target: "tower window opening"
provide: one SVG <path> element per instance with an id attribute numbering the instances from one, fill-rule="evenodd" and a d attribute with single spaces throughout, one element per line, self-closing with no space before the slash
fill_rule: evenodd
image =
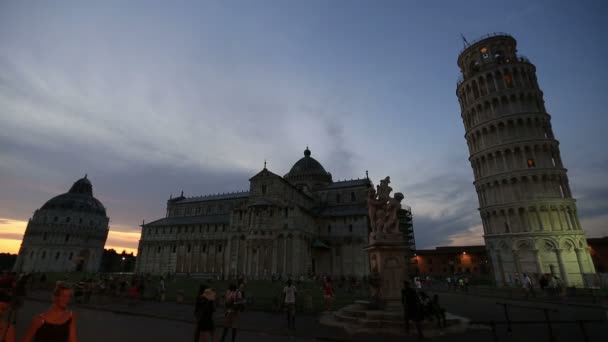
<path id="1" fill-rule="evenodd" d="M 56 252 L 55 259 L 56 260 L 58 260 L 60 255 L 60 252 Z"/>
<path id="2" fill-rule="evenodd" d="M 45 259 L 46 255 L 46 251 L 43 251 L 42 254 L 41 258 L 44 259 Z"/>
<path id="3" fill-rule="evenodd" d="M 505 228 L 505 233 L 509 233 L 510 232 L 510 228 L 508 223 L 506 222 L 504 222 Z"/>
<path id="4" fill-rule="evenodd" d="M 173 245 L 172 248 L 172 253 L 176 253 L 176 245 Z"/>
<path id="5" fill-rule="evenodd" d="M 528 158 L 527 163 L 528 168 L 531 168 L 536 167 L 534 159 L 529 159 Z"/>
<path id="6" fill-rule="evenodd" d="M 340 203 L 341 200 L 340 195 L 341 194 L 336 194 L 336 202 L 339 203 Z"/>
<path id="7" fill-rule="evenodd" d="M 489 54 L 488 49 L 487 47 L 484 47 L 480 49 L 480 52 L 483 60 L 487 60 L 489 58 Z"/>
<path id="8" fill-rule="evenodd" d="M 330 234 L 331 232 L 331 225 L 328 225 L 327 229 L 327 233 Z"/>
<path id="9" fill-rule="evenodd" d="M 43 240 L 46 240 L 47 238 L 47 233 L 45 233 L 47 232 L 43 233 Z"/>
<path id="10" fill-rule="evenodd" d="M 266 185 L 262 185 L 261 187 L 263 195 L 264 193 L 265 195 L 267 191 L 267 187 Z"/>
<path id="11" fill-rule="evenodd" d="M 355 192 L 351 192 L 351 202 L 355 202 L 356 200 Z"/>
<path id="12" fill-rule="evenodd" d="M 352 234 L 353 230 L 353 225 L 351 225 L 353 224 L 349 225 L 349 232 L 351 232 Z"/>
<path id="13" fill-rule="evenodd" d="M 191 251 L 191 245 L 187 245 L 187 252 L 190 253 Z"/>
<path id="14" fill-rule="evenodd" d="M 70 237 L 70 236 L 71 235 L 67 234 L 66 233 L 65 242 L 68 242 Z"/>
<path id="15" fill-rule="evenodd" d="M 73 252 L 70 252 L 68 259 L 68 260 L 72 260 L 73 256 Z"/>
<path id="16" fill-rule="evenodd" d="M 221 253 L 222 251 L 222 245 L 218 245 L 218 252 Z"/>
<path id="17" fill-rule="evenodd" d="M 505 73 L 503 77 L 505 83 L 508 88 L 512 88 L 513 86 L 513 81 L 511 75 L 509 73 Z"/>

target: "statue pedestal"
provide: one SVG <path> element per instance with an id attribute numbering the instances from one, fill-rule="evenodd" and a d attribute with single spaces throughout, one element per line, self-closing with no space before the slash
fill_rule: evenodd
<path id="1" fill-rule="evenodd" d="M 370 278 L 375 279 L 377 282 L 373 288 L 372 296 L 380 305 L 397 308 L 401 308 L 401 290 L 403 286 L 403 282 L 408 279 L 407 272 L 406 256 L 409 248 L 401 233 L 394 233 L 372 232 L 369 238 L 369 244 L 365 249 L 368 254 L 370 262 Z"/>

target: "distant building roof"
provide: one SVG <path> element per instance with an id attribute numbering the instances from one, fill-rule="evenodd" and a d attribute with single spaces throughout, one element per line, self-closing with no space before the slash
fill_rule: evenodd
<path id="1" fill-rule="evenodd" d="M 155 226 L 181 225 L 196 224 L 228 224 L 230 220 L 230 215 L 225 214 L 223 215 L 216 215 L 194 216 L 173 217 L 163 218 L 143 225 L 144 227 Z"/>
<path id="2" fill-rule="evenodd" d="M 181 204 L 188 203 L 200 202 L 218 200 L 236 199 L 241 198 L 249 198 L 249 191 L 242 191 L 244 192 L 239 192 L 227 193 L 207 195 L 202 196 L 188 197 L 172 202 Z"/>
<path id="3" fill-rule="evenodd" d="M 321 190 L 337 189 L 340 188 L 357 187 L 371 185 L 371 181 L 366 178 L 362 178 L 364 179 L 347 180 L 334 182 L 330 184 Z"/>
<path id="4" fill-rule="evenodd" d="M 486 253 L 486 249 L 485 245 L 471 245 L 467 246 L 445 246 L 437 247 L 434 249 L 424 249 L 416 250 L 415 253 L 419 255 L 425 255 L 448 254 L 460 254 L 464 252 L 469 253 Z"/>

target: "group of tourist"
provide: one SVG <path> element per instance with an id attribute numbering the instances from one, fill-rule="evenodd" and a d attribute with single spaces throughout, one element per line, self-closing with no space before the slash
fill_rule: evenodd
<path id="1" fill-rule="evenodd" d="M 414 288 L 411 286 L 409 281 L 405 281 L 401 293 L 401 298 L 404 310 L 404 320 L 406 333 L 409 334 L 410 330 L 410 322 L 413 322 L 420 338 L 425 338 L 422 331 L 421 322 L 424 320 L 436 321 L 439 328 L 445 328 L 446 324 L 446 318 L 445 309 L 440 306 L 438 294 L 434 294 L 432 298 L 424 291 L 420 288 Z"/>

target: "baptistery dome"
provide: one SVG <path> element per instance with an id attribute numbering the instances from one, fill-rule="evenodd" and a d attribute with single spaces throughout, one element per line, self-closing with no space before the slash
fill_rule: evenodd
<path id="1" fill-rule="evenodd" d="M 50 210 L 68 210 L 77 212 L 97 214 L 105 216 L 106 212 L 105 208 L 100 201 L 93 197 L 92 185 L 85 174 L 85 177 L 80 179 L 74 183 L 68 192 L 55 197 L 46 202 L 41 208 L 43 210 L 49 209 Z"/>

